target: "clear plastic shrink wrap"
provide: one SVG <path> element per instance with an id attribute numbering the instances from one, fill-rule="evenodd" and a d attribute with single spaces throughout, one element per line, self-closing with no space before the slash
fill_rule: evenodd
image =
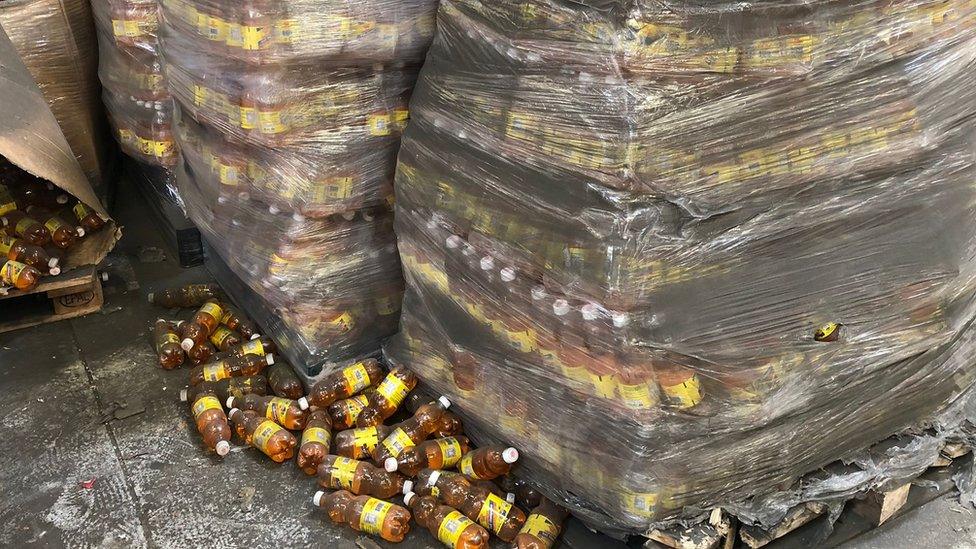
<path id="1" fill-rule="evenodd" d="M 114 134 L 123 151 L 132 158 L 151 165 L 172 168 L 177 163 L 178 153 L 174 141 L 172 123 L 172 101 L 164 82 L 157 38 L 158 31 L 157 0 L 92 0 L 99 47 L 99 75 L 103 89 L 102 95 Z"/>
<path id="2" fill-rule="evenodd" d="M 401 133 L 409 116 L 407 106 L 419 67 L 432 36 L 436 6 L 435 0 L 299 0 L 232 2 L 162 0 L 162 39 L 167 85 L 177 104 L 175 132 L 184 158 L 184 170 L 177 179 L 189 213 L 225 265 L 253 294 L 243 297 L 250 312 L 274 336 L 299 371 L 311 375 L 358 357 L 378 352 L 381 340 L 396 331 L 403 285 L 392 227 L 393 177 Z"/>
<path id="3" fill-rule="evenodd" d="M 445 0 L 440 5 L 437 34 L 411 102 L 411 119 L 398 160 L 396 229 L 407 282 L 400 332 L 384 350 L 395 364 L 405 364 L 466 413 L 468 429 L 523 449 L 525 473 L 587 521 L 605 528 L 644 532 L 648 525 L 775 490 L 804 474 L 905 428 L 942 408 L 972 384 L 976 210 L 976 1 L 964 0 L 694 2 L 655 0 Z"/>

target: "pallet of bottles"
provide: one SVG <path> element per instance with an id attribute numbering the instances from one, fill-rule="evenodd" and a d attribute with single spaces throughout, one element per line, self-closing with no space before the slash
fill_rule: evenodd
<path id="1" fill-rule="evenodd" d="M 28 290 L 13 289 L 0 293 L 0 333 L 78 317 L 99 311 L 104 303 L 101 280 L 94 267 L 89 266 L 71 270 L 59 276 L 47 277 Z"/>

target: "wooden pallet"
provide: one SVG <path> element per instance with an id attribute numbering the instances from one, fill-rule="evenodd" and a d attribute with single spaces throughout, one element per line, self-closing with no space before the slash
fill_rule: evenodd
<path id="1" fill-rule="evenodd" d="M 94 267 L 88 265 L 54 277 L 46 277 L 34 288 L 28 291 L 11 290 L 5 295 L 0 295 L 0 333 L 38 325 L 83 316 L 100 310 L 104 302 L 101 282 Z"/>

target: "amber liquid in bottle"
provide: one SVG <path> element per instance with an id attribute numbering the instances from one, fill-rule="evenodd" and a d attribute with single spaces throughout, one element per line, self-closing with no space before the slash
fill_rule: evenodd
<path id="1" fill-rule="evenodd" d="M 220 319 L 223 315 L 223 307 L 215 300 L 210 300 L 203 304 L 191 320 L 181 326 L 183 339 L 181 343 L 184 350 L 189 350 L 196 344 L 204 343 L 217 328 L 220 323 Z"/>
<path id="2" fill-rule="evenodd" d="M 160 366 L 165 369 L 172 369 L 181 366 L 185 360 L 185 353 L 180 345 L 180 339 L 177 333 L 175 324 L 163 319 L 158 319 L 155 324 L 154 329 L 154 336 L 155 344 Z"/>
<path id="3" fill-rule="evenodd" d="M 203 341 L 205 342 L 193 346 L 190 350 L 186 352 L 192 364 L 196 366 L 208 363 L 214 358 L 217 349 L 208 341 Z"/>
<path id="4" fill-rule="evenodd" d="M 51 242 L 51 235 L 43 225 L 23 212 L 18 210 L 12 210 L 0 216 L 0 228 L 4 229 L 8 235 L 19 237 L 31 244 L 38 246 L 45 246 Z"/>
<path id="5" fill-rule="evenodd" d="M 83 228 L 90 232 L 94 232 L 102 228 L 107 223 L 99 214 L 79 200 L 72 208 L 77 220 Z"/>
<path id="6" fill-rule="evenodd" d="M 447 547 L 454 549 L 484 549 L 489 547 L 490 534 L 482 527 L 454 508 L 440 504 L 433 496 L 420 496 L 410 491 L 404 499 L 406 505 L 410 508 L 417 523 L 428 530 Z"/>
<path id="7" fill-rule="evenodd" d="M 239 333 L 245 340 L 249 340 L 255 336 L 256 332 L 254 324 L 239 311 L 235 308 L 228 305 L 224 305 L 224 313 L 220 320 L 222 324 Z"/>
<path id="8" fill-rule="evenodd" d="M 544 498 L 538 506 L 532 510 L 520 532 L 515 539 L 514 546 L 518 549 L 550 549 L 553 545 L 561 532 L 562 524 L 568 515 L 566 510 Z"/>
<path id="9" fill-rule="evenodd" d="M 79 238 L 85 236 L 85 232 L 83 228 L 69 225 L 55 214 L 45 208 L 32 206 L 27 208 L 26 213 L 31 217 L 43 223 L 44 228 L 51 234 L 51 240 L 55 246 L 63 250 L 69 248 L 75 244 Z"/>
<path id="10" fill-rule="evenodd" d="M 405 483 L 405 490 L 411 489 L 419 495 L 435 495 L 444 503 L 455 508 L 506 542 L 512 542 L 526 521 L 525 513 L 520 509 L 486 488 L 472 484 L 460 474 L 442 471 L 424 469 L 418 475 L 415 481 Z"/>
<path id="11" fill-rule="evenodd" d="M 432 437 L 441 438 L 463 434 L 463 425 L 460 418 L 455 414 L 448 410 L 443 413 L 434 430 L 431 434 Z M 403 405 L 409 412 L 414 413 L 423 405 L 436 402 L 436 400 L 424 394 L 415 391 L 409 394 Z"/>
<path id="12" fill-rule="evenodd" d="M 346 490 L 340 490 L 327 495 L 323 492 L 317 492 L 313 498 L 313 504 L 326 510 L 331 520 L 338 524 L 347 524 L 354 529 L 368 534 L 380 536 L 384 540 L 394 543 L 401 542 L 409 531 L 411 515 L 406 508 L 365 495 L 355 496 Z"/>
<path id="13" fill-rule="evenodd" d="M 209 340 L 220 352 L 225 352 L 235 346 L 242 344 L 243 341 L 239 334 L 233 331 L 225 325 L 219 325 L 210 336 Z"/>
<path id="14" fill-rule="evenodd" d="M 42 247 L 30 244 L 23 240 L 15 237 L 0 233 L 0 257 L 2 257 L 32 266 L 39 270 L 40 272 L 54 276 L 60 274 L 61 270 L 58 266 L 59 258 L 50 256 Z"/>
<path id="15" fill-rule="evenodd" d="M 277 347 L 271 339 L 265 336 L 261 336 L 231 347 L 228 350 L 219 352 L 214 358 L 221 359 L 237 356 L 252 355 L 256 355 L 263 356 L 277 351 Z M 282 397 L 287 395 L 278 395 Z"/>
<path id="16" fill-rule="evenodd" d="M 195 385 L 204 381 L 216 382 L 231 377 L 256 375 L 261 373 L 265 367 L 274 363 L 273 354 L 262 357 L 254 355 L 246 355 L 242 357 L 234 357 L 207 364 L 196 366 L 190 372 L 190 384 Z"/>
<path id="17" fill-rule="evenodd" d="M 229 397 L 226 402 L 227 408 L 239 408 L 244 411 L 254 411 L 290 430 L 303 430 L 308 420 L 308 409 L 302 409 L 296 401 L 274 396 L 263 396 L 250 394 L 241 398 Z"/>
<path id="18" fill-rule="evenodd" d="M 334 442 L 334 452 L 338 455 L 354 459 L 369 459 L 372 453 L 378 445 L 394 428 L 380 425 L 371 427 L 350 429 L 343 430 L 336 434 Z"/>
<path id="19" fill-rule="evenodd" d="M 229 443 L 231 432 L 226 416 L 216 395 L 211 391 L 202 391 L 197 394 L 191 407 L 198 432 L 202 435 L 205 444 L 210 448 L 215 450 L 218 455 L 223 456 L 227 454 L 230 448 Z"/>
<path id="20" fill-rule="evenodd" d="M 229 416 L 230 421 L 234 423 L 235 429 L 245 442 L 257 448 L 267 455 L 274 461 L 280 463 L 292 458 L 298 443 L 293 435 L 275 422 L 259 416 L 256 412 L 246 412 L 235 408 L 230 411 Z"/>
<path id="21" fill-rule="evenodd" d="M 433 432 L 441 416 L 451 404 L 445 397 L 440 397 L 437 403 L 422 405 L 411 418 L 402 422 L 377 446 L 372 455 L 374 462 L 380 465 L 384 464 L 388 458 L 397 458 L 406 450 L 414 447 L 425 440 Z"/>
<path id="22" fill-rule="evenodd" d="M 267 369 L 266 373 L 268 381 L 273 393 L 278 396 L 295 400 L 302 399 L 304 394 L 304 386 L 289 363 L 278 361 Z M 327 411 L 323 411 L 327 417 Z"/>
<path id="23" fill-rule="evenodd" d="M 331 404 L 327 408 L 335 430 L 344 430 L 355 426 L 359 415 L 368 405 L 371 389 L 365 393 L 350 398 L 337 401 Z M 314 406 L 318 405 L 310 403 Z"/>
<path id="24" fill-rule="evenodd" d="M 148 294 L 148 301 L 153 304 L 168 308 L 186 308 L 199 307 L 208 301 L 213 300 L 217 300 L 223 297 L 223 293 L 216 284 L 196 284 L 174 288 L 166 289 L 162 291 Z"/>
<path id="25" fill-rule="evenodd" d="M 327 455 L 318 468 L 317 472 L 320 486 L 326 489 L 335 489 L 346 490 L 358 495 L 370 495 L 380 498 L 390 498 L 401 492 L 405 480 L 403 476 L 380 469 L 366 462 L 335 455 Z"/>
<path id="26" fill-rule="evenodd" d="M 401 367 L 396 367 L 388 373 L 371 397 L 368 405 L 358 416 L 356 426 L 365 427 L 382 424 L 385 420 L 394 414 L 410 392 L 416 385 L 418 380 L 414 374 L 405 368 Z"/>
<path id="27" fill-rule="evenodd" d="M 519 454 L 515 448 L 507 448 L 500 446 L 487 446 L 472 451 L 463 456 L 458 467 L 458 471 L 470 480 L 491 480 L 509 473 L 513 464 L 518 460 Z"/>
<path id="28" fill-rule="evenodd" d="M 319 466 L 330 453 L 332 437 L 332 425 L 326 410 L 318 408 L 310 412 L 309 417 L 302 435 L 297 458 L 297 466 L 308 475 L 316 475 Z"/>
<path id="29" fill-rule="evenodd" d="M 234 377 L 225 379 L 215 382 L 205 382 L 181 389 L 180 396 L 181 400 L 195 399 L 198 394 L 205 391 L 212 391 L 222 403 L 232 396 L 240 398 L 247 394 L 266 395 L 269 389 L 266 377 L 260 376 Z"/>
<path id="30" fill-rule="evenodd" d="M 307 398 L 310 405 L 320 407 L 326 407 L 342 399 L 346 399 L 377 383 L 383 376 L 383 372 L 378 362 L 373 359 L 368 359 L 352 365 L 324 379 L 313 386 Z"/>
<path id="31" fill-rule="evenodd" d="M 4 285 L 13 286 L 19 290 L 25 291 L 31 289 L 37 285 L 43 274 L 35 268 L 19 262 L 11 260 L 8 260 L 0 266 L 0 285 Z"/>
<path id="32" fill-rule="evenodd" d="M 422 442 L 416 446 L 405 451 L 400 456 L 387 458 L 384 463 L 385 469 L 391 472 L 396 471 L 413 478 L 422 469 L 431 469 L 435 470 L 450 469 L 456 466 L 464 454 L 470 450 L 470 444 L 468 438 L 460 435 L 429 440 Z"/>

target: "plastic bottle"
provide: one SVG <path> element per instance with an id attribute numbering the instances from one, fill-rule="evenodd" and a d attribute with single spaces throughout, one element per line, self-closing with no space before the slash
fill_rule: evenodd
<path id="1" fill-rule="evenodd" d="M 381 440 L 384 440 L 395 427 L 381 425 L 362 428 L 348 429 L 336 433 L 334 443 L 334 452 L 338 455 L 354 459 L 369 459 Z"/>
<path id="2" fill-rule="evenodd" d="M 0 285 L 6 285 L 13 286 L 19 290 L 26 291 L 31 289 L 36 286 L 43 275 L 40 271 L 33 267 L 13 260 L 8 260 L 0 266 Z"/>
<path id="3" fill-rule="evenodd" d="M 401 492 L 405 479 L 402 475 L 391 473 L 376 467 L 367 462 L 335 455 L 327 455 L 317 470 L 319 484 L 322 488 L 346 490 L 358 495 L 369 495 L 380 498 L 390 498 Z"/>
<path id="4" fill-rule="evenodd" d="M 519 454 L 515 448 L 498 446 L 486 446 L 469 452 L 462 457 L 458 466 L 458 471 L 470 480 L 492 480 L 510 472 L 512 465 L 518 460 Z"/>
<path id="5" fill-rule="evenodd" d="M 208 341 L 203 341 L 205 342 L 193 346 L 190 350 L 186 352 L 192 364 L 196 366 L 210 362 L 214 357 L 216 353 L 216 348 Z M 179 330 L 179 323 L 178 325 L 178 332 Z"/>
<path id="6" fill-rule="evenodd" d="M 464 436 L 453 436 L 428 440 L 406 450 L 397 457 L 390 457 L 385 460 L 384 467 L 389 472 L 399 472 L 409 477 L 414 477 L 423 468 L 435 470 L 450 469 L 456 466 L 464 455 L 470 451 L 470 441 Z"/>
<path id="7" fill-rule="evenodd" d="M 268 384 L 265 376 L 248 376 L 246 377 L 236 377 L 224 379 L 217 382 L 204 382 L 194 386 L 189 386 L 180 390 L 180 400 L 185 402 L 189 399 L 195 399 L 198 394 L 205 391 L 212 391 L 219 398 L 221 402 L 225 402 L 230 396 L 241 397 L 248 394 L 265 395 L 268 391 Z"/>
<path id="8" fill-rule="evenodd" d="M 51 242 L 51 235 L 43 224 L 30 217 L 25 213 L 19 210 L 11 210 L 0 216 L 0 227 L 9 235 L 19 237 L 31 244 L 38 246 L 45 246 Z"/>
<path id="9" fill-rule="evenodd" d="M 252 412 L 246 414 L 242 410 L 235 408 L 228 413 L 229 420 L 235 424 L 235 428 L 247 443 L 259 449 L 274 461 L 280 463 L 292 458 L 298 443 L 293 435 L 273 421 L 263 418 Z"/>
<path id="10" fill-rule="evenodd" d="M 513 545 L 518 549 L 550 549 L 555 543 L 561 532 L 562 524 L 568 516 L 568 511 L 548 500 L 543 498 L 539 505 L 533 508 L 526 521 L 516 538 Z"/>
<path id="11" fill-rule="evenodd" d="M 181 343 L 183 349 L 188 351 L 196 344 L 204 343 L 218 326 L 223 315 L 223 309 L 219 302 L 215 300 L 207 300 L 200 308 L 191 320 L 181 326 L 183 339 Z"/>
<path id="12" fill-rule="evenodd" d="M 522 479 L 509 474 L 502 477 L 498 480 L 500 486 L 503 490 L 516 494 L 516 503 L 524 508 L 532 509 L 539 505 L 542 501 L 542 496 L 540 492 L 529 483 Z"/>
<path id="13" fill-rule="evenodd" d="M 216 395 L 213 391 L 200 391 L 194 399 L 191 407 L 198 431 L 202 436 L 206 445 L 215 450 L 218 455 L 223 456 L 229 452 L 230 448 L 229 442 L 231 433 L 227 418 Z"/>
<path id="14" fill-rule="evenodd" d="M 332 437 L 332 426 L 327 411 L 323 409 L 315 409 L 309 413 L 308 421 L 302 435 L 297 457 L 297 466 L 308 475 L 315 475 L 319 466 L 330 453 Z"/>
<path id="15" fill-rule="evenodd" d="M 155 346 L 159 361 L 161 367 L 168 370 L 181 366 L 184 362 L 186 358 L 185 353 L 180 345 L 180 339 L 176 330 L 176 324 L 159 318 L 154 325 L 154 334 Z"/>
<path id="16" fill-rule="evenodd" d="M 327 408 L 334 426 L 338 430 L 345 430 L 355 426 L 359 414 L 365 409 L 369 402 L 369 397 L 373 390 L 367 392 L 347 399 L 340 400 L 329 405 Z"/>
<path id="17" fill-rule="evenodd" d="M 72 210 L 77 220 L 86 231 L 94 232 L 104 227 L 106 221 L 94 210 L 79 200 L 72 208 Z"/>
<path id="18" fill-rule="evenodd" d="M 307 398 L 310 405 L 321 407 L 326 407 L 341 399 L 346 399 L 375 384 L 383 377 L 383 371 L 376 359 L 368 359 L 356 363 L 324 379 L 313 386 Z"/>
<path id="19" fill-rule="evenodd" d="M 295 373 L 294 369 L 289 364 L 282 361 L 277 361 L 267 369 L 266 374 L 268 381 L 273 393 L 277 396 L 295 400 L 302 400 L 304 395 L 304 386 Z"/>
<path id="20" fill-rule="evenodd" d="M 512 542 L 525 522 L 526 516 L 522 510 L 483 487 L 474 485 L 460 474 L 444 471 L 424 469 L 418 473 L 416 480 L 405 482 L 404 491 L 413 491 L 420 495 L 432 495 L 448 505 L 455 508 L 506 542 Z"/>
<path id="21" fill-rule="evenodd" d="M 235 346 L 242 344 L 243 342 L 240 335 L 223 325 L 219 325 L 210 336 L 209 341 L 220 351 L 225 352 Z"/>
<path id="22" fill-rule="evenodd" d="M 404 502 L 410 508 L 417 523 L 429 531 L 446 546 L 452 549 L 484 549 L 489 547 L 490 534 L 482 527 L 474 522 L 459 511 L 453 508 L 439 503 L 436 498 L 429 496 L 419 496 L 413 492 L 408 492 L 404 498 Z"/>
<path id="23" fill-rule="evenodd" d="M 268 354 L 263 357 L 248 355 L 219 360 L 219 361 L 194 367 L 190 372 L 190 384 L 195 385 L 203 381 L 215 382 L 229 377 L 242 376 L 251 376 L 259 374 L 269 365 L 274 364 L 273 355 Z"/>
<path id="24" fill-rule="evenodd" d="M 30 244 L 23 240 L 15 237 L 0 233 L 0 257 L 5 257 L 8 259 L 20 262 L 34 267 L 43 273 L 53 276 L 60 274 L 61 270 L 58 266 L 59 261 L 59 257 L 51 257 L 42 247 Z"/>
<path id="25" fill-rule="evenodd" d="M 218 352 L 215 358 L 219 359 L 249 355 L 255 355 L 262 356 L 277 352 L 277 345 L 268 337 L 264 336 L 260 336 L 231 347 L 226 351 Z"/>
<path id="26" fill-rule="evenodd" d="M 356 421 L 357 427 L 365 427 L 382 424 L 386 419 L 393 415 L 411 390 L 416 386 L 418 380 L 414 374 L 402 366 L 398 366 L 390 371 L 377 388 L 371 397 L 368 405 L 359 415 Z"/>
<path id="27" fill-rule="evenodd" d="M 300 407 L 296 401 L 279 397 L 271 396 L 246 395 L 240 398 L 230 396 L 225 403 L 227 408 L 238 408 L 244 411 L 254 411 L 290 430 L 303 430 L 308 420 L 308 409 Z"/>
<path id="28" fill-rule="evenodd" d="M 433 438 L 443 438 L 463 434 L 463 425 L 460 418 L 451 411 L 445 410 L 431 435 Z M 425 394 L 414 391 L 408 396 L 403 405 L 411 414 L 415 413 L 422 405 L 436 402 L 437 401 Z"/>
<path id="29" fill-rule="evenodd" d="M 199 307 L 208 301 L 215 301 L 223 297 L 223 293 L 217 284 L 196 284 L 167 289 L 158 292 L 148 293 L 148 299 L 149 303 L 168 308 L 186 308 Z"/>
<path id="30" fill-rule="evenodd" d="M 31 206 L 27 208 L 26 213 L 32 218 L 42 222 L 44 226 L 51 235 L 51 240 L 55 246 L 61 249 L 67 249 L 74 245 L 80 237 L 84 237 L 86 233 L 82 227 L 78 227 L 72 226 L 66 223 L 56 214 L 45 208 L 37 206 Z"/>
<path id="31" fill-rule="evenodd" d="M 432 433 L 444 411 L 449 408 L 451 403 L 447 398 L 442 396 L 435 404 L 422 405 L 412 417 L 398 424 L 396 428 L 387 435 L 376 448 L 372 455 L 374 462 L 381 466 L 385 464 L 387 458 L 397 458 L 406 450 L 415 446 L 426 439 Z"/>
<path id="32" fill-rule="evenodd" d="M 57 187 L 51 183 L 33 177 L 28 179 L 19 187 L 18 192 L 21 203 L 27 206 L 38 206 L 48 208 L 53 210 L 59 208 L 68 203 L 70 199 L 69 195 L 63 192 Z"/>
<path id="33" fill-rule="evenodd" d="M 256 333 L 256 329 L 250 320 L 235 308 L 227 304 L 223 304 L 224 313 L 220 320 L 220 322 L 229 328 L 239 333 L 244 339 L 249 340 L 253 338 Z"/>
<path id="34" fill-rule="evenodd" d="M 385 540 L 394 543 L 401 542 L 409 532 L 411 515 L 409 511 L 403 507 L 368 496 L 355 496 L 346 490 L 340 490 L 327 495 L 320 490 L 313 497 L 313 504 L 326 510 L 331 520 L 337 524 L 347 524 L 355 530 L 380 537 Z"/>
<path id="35" fill-rule="evenodd" d="M 663 362 L 654 364 L 655 373 L 661 389 L 669 404 L 680 410 L 688 410 L 699 405 L 703 398 L 703 391 L 701 383 L 696 371 L 672 362 Z"/>

